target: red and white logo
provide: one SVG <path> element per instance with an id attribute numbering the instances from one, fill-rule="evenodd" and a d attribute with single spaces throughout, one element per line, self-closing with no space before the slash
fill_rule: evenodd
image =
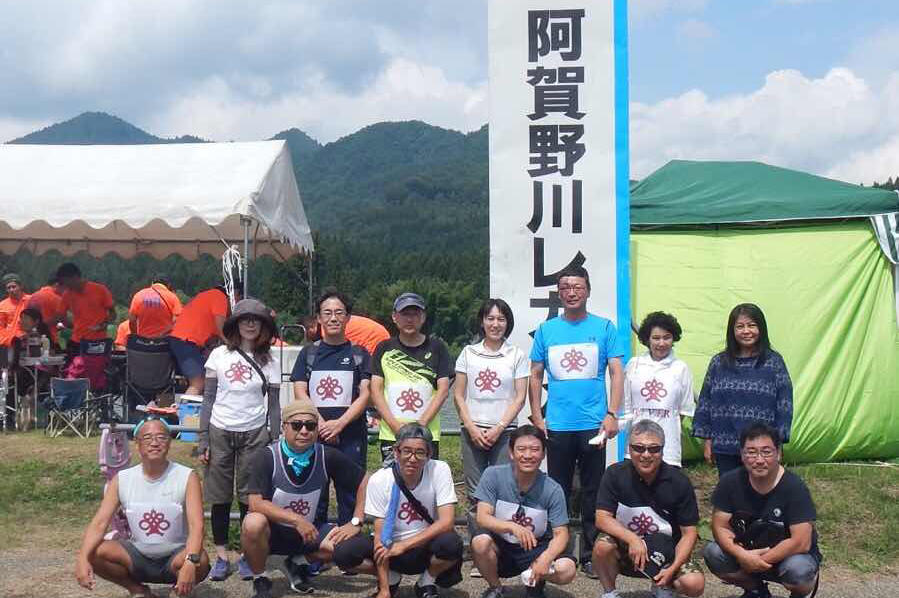
<path id="1" fill-rule="evenodd" d="M 512 522 L 527 528 L 529 528 L 532 532 L 536 532 L 532 517 L 527 516 L 523 510 L 519 510 L 514 514 L 512 518 Z"/>
<path id="2" fill-rule="evenodd" d="M 652 517 L 644 513 L 641 513 L 633 517 L 627 526 L 630 530 L 640 536 L 644 536 L 653 533 L 659 532 L 659 526 L 657 525 Z"/>
<path id="3" fill-rule="evenodd" d="M 422 521 L 423 519 L 409 502 L 403 502 L 397 514 L 398 518 L 408 524 L 410 524 L 416 521 Z"/>
<path id="4" fill-rule="evenodd" d="M 572 349 L 565 353 L 560 363 L 561 367 L 565 369 L 568 372 L 576 371 L 581 372 L 587 366 L 588 362 L 586 358 L 582 352 L 576 349 Z"/>
<path id="5" fill-rule="evenodd" d="M 480 390 L 484 392 L 494 392 L 501 386 L 501 382 L 496 372 L 488 368 L 478 373 L 474 385 Z"/>
<path id="6" fill-rule="evenodd" d="M 644 386 L 640 391 L 641 395 L 649 401 L 654 401 L 661 402 L 661 399 L 667 396 L 668 392 L 665 388 L 663 383 L 654 378 L 651 380 L 646 382 Z"/>
<path id="7" fill-rule="evenodd" d="M 403 391 L 397 399 L 396 402 L 402 412 L 416 412 L 423 407 L 424 403 L 419 392 L 412 389 L 408 389 Z"/>
<path id="8" fill-rule="evenodd" d="M 295 501 L 291 501 L 288 505 L 288 509 L 304 517 L 308 516 L 310 512 L 310 506 L 309 502 L 303 499 L 299 499 Z"/>
<path id="9" fill-rule="evenodd" d="M 323 400 L 330 399 L 337 400 L 339 396 L 343 394 L 344 390 L 339 381 L 335 378 L 329 375 L 321 379 L 316 389 L 316 394 Z"/>
<path id="10" fill-rule="evenodd" d="M 138 527 L 148 535 L 146 536 L 155 535 L 164 536 L 164 532 L 169 529 L 171 525 L 162 512 L 157 512 L 154 508 L 149 511 L 144 513 Z"/>
<path id="11" fill-rule="evenodd" d="M 253 371 L 251 367 L 242 362 L 234 362 L 231 366 L 225 373 L 227 379 L 231 382 L 245 384 L 253 378 Z"/>

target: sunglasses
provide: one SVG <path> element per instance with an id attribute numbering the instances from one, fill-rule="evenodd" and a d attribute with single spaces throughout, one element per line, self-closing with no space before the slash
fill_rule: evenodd
<path id="1" fill-rule="evenodd" d="M 630 444 L 630 449 L 638 454 L 642 454 L 647 451 L 653 455 L 660 453 L 663 449 L 663 445 L 652 445 L 648 446 L 635 444 Z"/>
<path id="2" fill-rule="evenodd" d="M 299 432 L 305 427 L 309 432 L 317 430 L 317 421 L 311 420 L 306 421 L 289 421 L 284 423 L 288 424 L 294 432 Z"/>

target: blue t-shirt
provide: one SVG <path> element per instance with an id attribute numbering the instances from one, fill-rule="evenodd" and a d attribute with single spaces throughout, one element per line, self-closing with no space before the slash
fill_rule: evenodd
<path id="1" fill-rule="evenodd" d="M 353 346 L 349 341 L 338 345 L 330 345 L 322 341 L 317 344 L 314 361 L 310 372 L 307 363 L 307 352 L 312 345 L 307 345 L 300 351 L 291 374 L 290 380 L 307 382 L 308 393 L 323 419 L 332 420 L 341 417 L 353 401 L 359 397 L 361 380 L 370 378 L 370 356 L 362 346 Z M 365 412 L 345 427 L 342 433 L 356 437 L 364 437 L 367 433 Z M 354 352 L 363 357 L 361 364 L 356 366 Z"/>
<path id="2" fill-rule="evenodd" d="M 608 359 L 612 357 L 622 357 L 625 353 L 620 347 L 615 326 L 607 319 L 588 313 L 585 319 L 572 323 L 559 316 L 541 323 L 535 334 L 530 356 L 531 361 L 544 363 L 548 379 L 548 393 L 546 407 L 546 419 L 548 428 L 553 431 L 580 431 L 598 428 L 607 411 L 605 376 Z"/>
<path id="3" fill-rule="evenodd" d="M 524 494 L 520 492 L 510 463 L 488 467 L 483 473 L 473 494 L 475 500 L 486 502 L 494 507 L 494 517 L 504 521 L 511 521 L 530 528 L 538 540 L 548 540 L 552 538 L 552 528 L 567 526 L 569 522 L 568 511 L 564 493 L 560 485 L 544 473 L 538 471 L 536 480 Z M 503 534 L 503 538 L 511 543 L 519 543 L 513 534 Z"/>

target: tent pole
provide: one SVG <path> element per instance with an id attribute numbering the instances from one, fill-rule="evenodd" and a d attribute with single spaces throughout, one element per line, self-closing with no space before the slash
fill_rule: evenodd
<path id="1" fill-rule="evenodd" d="M 244 248 L 243 271 L 243 297 L 246 298 L 249 296 L 248 284 L 249 248 L 249 229 L 251 222 L 251 220 L 242 216 L 240 219 L 244 229 Z"/>

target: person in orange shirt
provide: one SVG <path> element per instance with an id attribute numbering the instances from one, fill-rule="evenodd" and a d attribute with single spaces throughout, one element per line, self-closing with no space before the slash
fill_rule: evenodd
<path id="1" fill-rule="evenodd" d="M 223 287 L 217 287 L 200 292 L 184 306 L 168 337 L 171 352 L 182 375 L 188 378 L 189 385 L 184 394 L 202 396 L 205 383 L 205 360 L 204 351 L 211 338 L 224 342 L 223 327 L 225 320 L 230 312 L 230 304 L 229 299 Z M 235 285 L 236 292 L 239 296 L 240 283 L 236 280 Z"/>
<path id="2" fill-rule="evenodd" d="M 19 275 L 10 273 L 2 277 L 2 282 L 7 294 L 7 298 L 0 302 L 0 345 L 8 346 L 12 344 L 13 339 L 23 336 L 24 332 L 20 329 L 19 322 L 22 311 L 27 307 L 30 295 L 25 294 Z"/>
<path id="3" fill-rule="evenodd" d="M 118 351 L 123 351 L 127 349 L 127 345 L 128 339 L 132 332 L 130 320 L 124 320 L 118 325 L 114 343 L 114 349 Z"/>
<path id="4" fill-rule="evenodd" d="M 346 338 L 353 344 L 362 346 L 372 354 L 379 343 L 390 338 L 390 334 L 385 327 L 373 319 L 360 315 L 352 314 L 347 323 L 345 333 Z"/>
<path id="5" fill-rule="evenodd" d="M 51 341 L 58 346 L 59 339 L 57 326 L 50 324 L 66 317 L 66 309 L 62 302 L 62 295 L 65 289 L 60 285 L 54 273 L 47 282 L 47 284 L 31 295 L 28 304 L 28 308 L 38 309 L 40 311 L 43 321 L 48 324 Z"/>
<path id="6" fill-rule="evenodd" d="M 172 286 L 163 276 L 155 275 L 151 285 L 139 291 L 133 296 L 129 310 L 130 330 L 142 337 L 159 338 L 166 336 L 171 332 L 175 321 L 182 311 L 182 304 L 177 295 L 170 290 Z"/>
<path id="7" fill-rule="evenodd" d="M 109 338 L 107 327 L 108 323 L 115 318 L 114 301 L 111 293 L 105 285 L 83 279 L 80 269 L 73 263 L 63 263 L 57 271 L 57 280 L 66 289 L 62 296 L 62 302 L 67 312 L 72 314 L 72 331 L 71 341 L 67 348 L 70 355 L 78 354 L 81 340 L 101 340 Z"/>

